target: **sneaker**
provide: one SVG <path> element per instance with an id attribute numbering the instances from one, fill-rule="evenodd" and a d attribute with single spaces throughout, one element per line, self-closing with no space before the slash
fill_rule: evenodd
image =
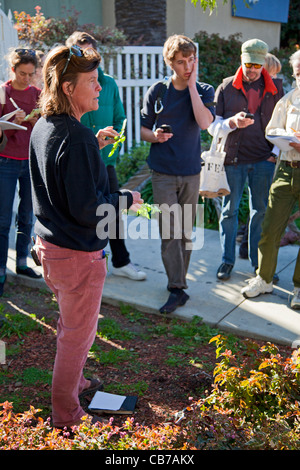
<path id="1" fill-rule="evenodd" d="M 33 279 L 37 279 L 42 278 L 42 275 L 40 274 L 35 273 L 35 271 L 34 270 L 30 268 L 25 266 L 26 267 L 16 267 L 16 272 L 17 274 L 29 277 Z"/>
<path id="2" fill-rule="evenodd" d="M 276 272 L 273 277 L 273 284 L 277 284 L 279 281 L 279 276 Z M 255 276 L 258 268 L 259 267 L 255 267 L 254 270 L 254 271 Z"/>
<path id="3" fill-rule="evenodd" d="M 296 287 L 295 286 L 294 290 L 290 305 L 292 309 L 300 309 L 300 288 Z"/>
<path id="4" fill-rule="evenodd" d="M 189 296 L 181 289 L 176 289 L 176 292 L 175 290 L 170 293 L 168 300 L 163 306 L 159 309 L 160 313 L 165 313 L 167 314 L 173 312 L 177 307 L 182 306 L 186 303 L 189 298 Z"/>
<path id="5" fill-rule="evenodd" d="M 221 280 L 227 280 L 230 278 L 230 274 L 233 268 L 233 266 L 232 264 L 222 263 L 218 269 L 217 274 L 217 278 Z"/>
<path id="6" fill-rule="evenodd" d="M 266 283 L 258 274 L 256 277 L 250 280 L 248 286 L 244 287 L 241 291 L 245 298 L 251 298 L 261 295 L 259 294 L 272 293 L 273 289 L 273 283 Z"/>
<path id="7" fill-rule="evenodd" d="M 112 273 L 117 276 L 126 277 L 132 280 L 138 280 L 136 281 L 144 280 L 146 277 L 146 273 L 137 269 L 132 263 L 131 263 L 119 268 L 113 268 Z"/>

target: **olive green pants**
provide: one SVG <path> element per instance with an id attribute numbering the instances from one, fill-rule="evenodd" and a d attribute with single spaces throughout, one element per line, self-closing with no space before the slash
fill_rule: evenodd
<path id="1" fill-rule="evenodd" d="M 278 253 L 280 242 L 286 228 L 294 206 L 297 201 L 300 203 L 300 168 L 292 168 L 285 165 L 285 162 L 281 162 L 278 167 L 272 184 L 270 190 L 268 204 L 262 226 L 262 232 L 260 241 L 258 247 L 258 268 L 257 273 L 268 283 L 272 282 L 276 269 Z M 298 252 L 293 278 L 294 287 L 300 287 L 300 252 Z"/>

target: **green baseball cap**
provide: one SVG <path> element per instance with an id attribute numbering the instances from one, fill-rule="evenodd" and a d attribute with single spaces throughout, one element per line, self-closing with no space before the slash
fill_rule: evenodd
<path id="1" fill-rule="evenodd" d="M 243 63 L 254 63 L 263 65 L 265 62 L 265 57 L 268 52 L 268 45 L 264 41 L 257 39 L 252 39 L 243 43 L 241 49 L 242 54 L 241 57 Z"/>

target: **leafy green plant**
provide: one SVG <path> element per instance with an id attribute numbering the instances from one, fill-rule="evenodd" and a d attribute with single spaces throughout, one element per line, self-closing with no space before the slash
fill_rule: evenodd
<path id="1" fill-rule="evenodd" d="M 155 205 L 147 203 L 142 203 L 136 213 L 137 216 L 146 217 L 144 218 L 150 219 L 153 214 L 161 212 L 159 208 Z M 131 213 L 130 209 L 127 213 Z"/>
<path id="2" fill-rule="evenodd" d="M 130 305 L 122 303 L 120 303 L 120 310 L 121 314 L 125 316 L 127 318 L 132 322 L 137 322 L 145 320 L 146 316 L 141 312 Z"/>
<path id="3" fill-rule="evenodd" d="M 108 157 L 111 157 L 119 147 L 126 139 L 126 138 L 124 134 L 127 122 L 127 119 L 124 120 L 120 133 L 119 134 L 119 135 L 114 138 L 115 142 L 113 145 Z"/>
<path id="4" fill-rule="evenodd" d="M 186 340 L 192 340 L 197 343 L 206 343 L 210 338 L 216 334 L 216 330 L 203 323 L 202 317 L 194 316 L 193 319 L 185 324 L 181 324 L 176 321 L 172 322 L 172 325 L 170 329 L 175 338 L 182 338 Z"/>
<path id="5" fill-rule="evenodd" d="M 124 349 L 112 349 L 108 351 L 103 351 L 98 345 L 94 344 L 91 349 L 90 354 L 90 358 L 92 356 L 95 361 L 100 363 L 103 365 L 107 365 L 109 364 L 117 366 L 121 366 L 121 364 L 127 361 L 135 359 L 136 354 L 131 351 Z"/>
<path id="6" fill-rule="evenodd" d="M 299 8 L 299 4 L 297 0 L 290 0 L 289 7 L 288 22 L 281 25 L 281 44 L 280 44 L 282 48 L 287 48 L 297 46 L 299 47 L 300 38 L 299 33 L 300 13 Z"/>
<path id="7" fill-rule="evenodd" d="M 113 319 L 107 318 L 102 318 L 98 323 L 98 335 L 100 338 L 115 339 L 124 340 L 131 339 L 134 337 L 134 333 L 128 330 L 123 328 Z"/>
<path id="8" fill-rule="evenodd" d="M 154 428 L 140 425 L 134 422 L 134 418 L 127 418 L 122 426 L 114 426 L 112 418 L 107 424 L 91 425 L 90 420 L 86 418 L 81 425 L 73 428 L 72 437 L 67 430 L 62 432 L 56 429 L 51 428 L 49 420 L 44 420 L 38 416 L 40 410 L 31 406 L 27 412 L 17 414 L 13 412 L 12 404 L 4 401 L 0 415 L 0 450 L 105 450 L 170 450 L 176 442 L 176 436 L 179 432 L 179 427 L 167 425 Z"/>
<path id="9" fill-rule="evenodd" d="M 142 381 L 138 381 L 134 383 L 129 385 L 120 383 L 114 384 L 110 384 L 106 387 L 106 391 L 109 393 L 113 393 L 127 395 L 134 395 L 143 396 L 145 392 L 146 392 L 148 388 L 148 384 L 146 382 Z"/>
<path id="10" fill-rule="evenodd" d="M 34 16 L 22 11 L 14 11 L 14 25 L 17 31 L 19 42 L 27 46 L 45 51 L 51 48 L 56 44 L 64 44 L 67 38 L 75 31 L 87 31 L 96 38 L 99 48 L 104 56 L 111 55 L 118 46 L 124 46 L 127 42 L 127 38 L 124 33 L 116 28 L 110 28 L 92 24 L 87 24 L 83 25 L 79 24 L 78 20 L 80 13 L 72 6 L 69 10 L 62 5 L 62 17 L 58 18 L 46 18 L 42 12 L 40 6 L 35 7 L 36 12 Z"/>
<path id="11" fill-rule="evenodd" d="M 118 156 L 118 159 L 116 167 L 116 171 L 118 179 L 120 186 L 123 186 L 129 179 L 132 176 L 145 164 L 147 157 L 149 153 L 150 144 L 140 144 L 132 147 L 128 152 Z"/>
<path id="12" fill-rule="evenodd" d="M 300 414 L 299 405 L 300 365 L 300 350 L 295 351 L 290 358 L 284 358 L 278 354 L 278 348 L 269 343 L 262 347 L 246 361 L 239 362 L 227 347 L 226 337 L 219 335 L 210 340 L 216 343 L 216 355 L 219 361 L 214 371 L 215 380 L 213 389 L 206 399 L 198 401 L 197 413 L 200 413 L 205 422 L 210 422 L 209 428 L 211 432 L 209 444 L 221 448 L 230 448 L 269 449 L 299 449 L 299 422 Z M 207 445 L 208 441 L 204 442 L 203 420 L 198 429 L 198 437 L 193 432 L 194 438 L 199 442 L 199 447 Z"/>
<path id="13" fill-rule="evenodd" d="M 237 33 L 229 36 L 227 39 L 223 38 L 217 33 L 210 35 L 204 31 L 200 31 L 194 36 L 193 40 L 198 43 L 199 65 L 199 80 L 212 85 L 216 89 L 226 77 L 234 75 L 240 64 L 241 38 L 241 34 Z"/>
<path id="14" fill-rule="evenodd" d="M 52 373 L 47 370 L 45 370 L 38 368 L 34 367 L 30 367 L 25 369 L 20 377 L 20 380 L 24 383 L 25 387 L 26 385 L 39 384 L 46 384 L 50 385 L 52 380 Z"/>
<path id="15" fill-rule="evenodd" d="M 29 332 L 32 331 L 42 331 L 42 327 L 36 320 L 36 315 L 32 314 L 24 315 L 20 313 L 13 314 L 9 313 L 5 313 L 3 309 L 3 313 L 1 315 L 2 320 L 2 324 L 0 327 L 0 338 L 6 337 L 8 338 L 13 335 L 17 335 L 20 339 Z"/>

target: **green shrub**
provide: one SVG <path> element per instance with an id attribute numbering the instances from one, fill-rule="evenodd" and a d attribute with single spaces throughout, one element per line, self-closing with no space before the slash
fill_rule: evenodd
<path id="1" fill-rule="evenodd" d="M 300 350 L 295 350 L 291 357 L 283 358 L 278 352 L 278 348 L 269 343 L 260 348 L 254 348 L 251 354 L 246 354 L 236 357 L 227 346 L 227 342 L 225 337 L 218 335 L 209 342 L 216 341 L 218 363 L 214 371 L 214 386 L 212 392 L 204 399 L 200 400 L 192 410 L 192 417 L 189 421 L 186 430 L 189 441 L 196 443 L 198 448 L 228 449 L 277 450 L 300 450 L 300 411 L 299 407 L 300 371 Z"/>
<path id="2" fill-rule="evenodd" d="M 150 144 L 146 143 L 141 143 L 143 144 L 133 146 L 128 152 L 123 154 L 124 155 L 119 155 L 116 167 L 116 171 L 118 179 L 120 186 L 124 185 L 128 180 L 132 176 L 145 164 L 147 157 L 149 153 Z"/>
<path id="3" fill-rule="evenodd" d="M 179 432 L 179 427 L 167 425 L 154 428 L 142 426 L 134 422 L 134 418 L 127 418 L 121 427 L 113 426 L 113 419 L 111 418 L 108 424 L 91 425 L 87 418 L 80 426 L 73 427 L 73 432 L 71 436 L 68 430 L 63 431 L 50 427 L 50 420 L 45 421 L 41 418 L 37 416 L 40 410 L 31 406 L 29 411 L 18 414 L 13 414 L 12 403 L 6 402 L 2 404 L 3 409 L 0 412 L 0 450 L 114 450 L 141 450 L 172 449 L 174 441 L 176 443 L 176 436 Z"/>
<path id="4" fill-rule="evenodd" d="M 269 343 L 261 347 L 254 341 L 233 342 L 232 338 L 219 335 L 209 340 L 216 343 L 216 355 L 218 362 L 214 371 L 214 382 L 212 390 L 198 401 L 191 400 L 190 406 L 177 414 L 177 422 L 155 427 L 144 426 L 134 422 L 134 418 L 127 418 L 121 426 L 114 426 L 112 417 L 108 423 L 92 426 L 87 418 L 83 424 L 72 429 L 72 436 L 67 430 L 60 432 L 50 426 L 50 419 L 44 420 L 38 416 L 39 410 L 32 407 L 25 413 L 15 414 L 11 403 L 7 402 L 1 404 L 0 419 L 0 450 L 156 450 L 238 450 L 300 450 L 300 411 L 299 407 L 300 373 L 300 350 L 295 350 L 289 358 L 280 355 L 276 346 Z M 140 391 L 142 394 L 146 384 L 139 383 Z"/>
<path id="5" fill-rule="evenodd" d="M 193 39 L 199 45 L 199 81 L 211 84 L 216 89 L 223 80 L 225 78 L 234 75 L 240 64 L 241 44 L 241 33 L 234 34 L 229 36 L 228 39 L 221 38 L 218 33 L 210 35 L 204 31 L 200 31 Z"/>
<path id="6" fill-rule="evenodd" d="M 36 12 L 34 16 L 22 11 L 14 11 L 14 24 L 17 31 L 20 43 L 35 49 L 48 50 L 52 48 L 55 44 L 64 44 L 67 38 L 75 31 L 88 31 L 98 41 L 101 52 L 112 53 L 117 46 L 124 46 L 127 42 L 127 38 L 122 31 L 115 28 L 110 28 L 92 24 L 79 25 L 78 20 L 80 13 L 72 6 L 69 10 L 62 6 L 63 14 L 61 18 L 46 18 L 42 12 L 40 6 L 35 7 Z"/>

